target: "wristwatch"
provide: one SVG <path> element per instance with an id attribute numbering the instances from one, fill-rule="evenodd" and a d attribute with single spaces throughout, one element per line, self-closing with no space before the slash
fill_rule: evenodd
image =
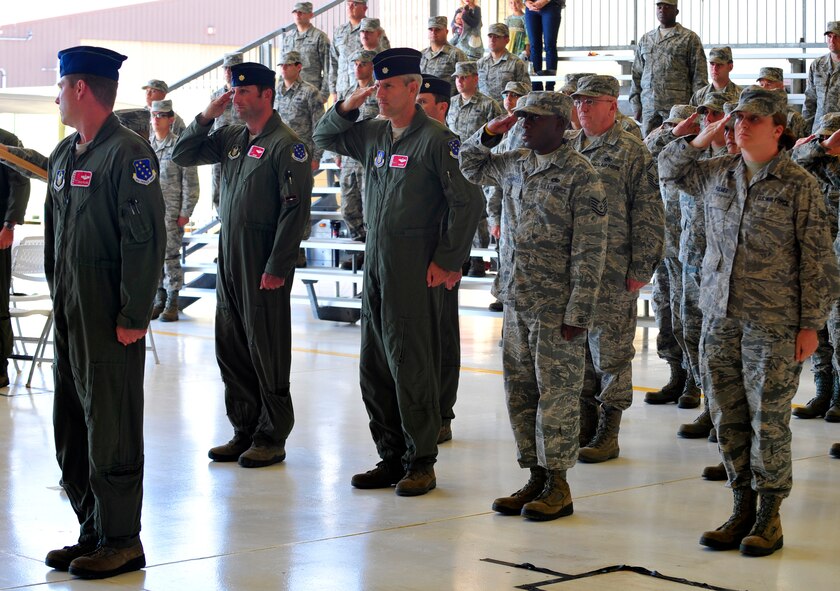
<path id="1" fill-rule="evenodd" d="M 13 222 L 5 221 L 4 224 L 4 226 L 6 229 L 13 230 L 15 225 Z"/>

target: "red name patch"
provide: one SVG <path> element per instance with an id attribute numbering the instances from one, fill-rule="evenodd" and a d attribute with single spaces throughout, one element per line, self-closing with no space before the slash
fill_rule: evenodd
<path id="1" fill-rule="evenodd" d="M 89 187 L 91 183 L 92 177 L 92 172 L 88 171 L 77 170 L 73 172 L 71 178 L 71 186 L 80 187 Z"/>
<path id="2" fill-rule="evenodd" d="M 403 155 L 395 155 L 397 154 L 391 156 L 390 162 L 389 166 L 395 168 L 406 168 L 410 157 Z"/>
<path id="3" fill-rule="evenodd" d="M 260 159 L 264 152 L 265 152 L 265 148 L 257 146 L 251 146 L 247 154 L 248 156 L 253 158 Z"/>

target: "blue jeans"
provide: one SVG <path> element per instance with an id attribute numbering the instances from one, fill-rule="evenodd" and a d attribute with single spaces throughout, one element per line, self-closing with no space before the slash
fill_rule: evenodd
<path id="1" fill-rule="evenodd" d="M 532 11 L 526 8 L 524 17 L 526 29 L 530 44 L 530 58 L 534 71 L 538 75 L 547 72 L 555 73 L 557 68 L 557 40 L 561 19 L 561 13 L 562 9 L 559 3 L 555 2 L 547 6 L 538 12 Z M 553 90 L 555 84 L 551 82 L 546 84 L 546 90 Z M 535 90 L 541 90 L 542 86 L 538 81 L 534 86 Z M 545 50 L 545 70 L 543 70 L 543 50 Z"/>

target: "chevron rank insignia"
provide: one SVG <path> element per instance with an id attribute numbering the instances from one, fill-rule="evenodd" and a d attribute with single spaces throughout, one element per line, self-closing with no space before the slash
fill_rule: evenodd
<path id="1" fill-rule="evenodd" d="M 142 159 L 133 161 L 134 174 L 132 176 L 133 180 L 139 184 L 144 185 L 150 185 L 157 177 L 157 172 L 152 167 L 151 159 L 145 158 L 147 159 Z"/>
<path id="2" fill-rule="evenodd" d="M 590 207 L 595 214 L 602 217 L 606 215 L 608 211 L 606 199 L 598 200 L 591 196 L 590 201 Z"/>
<path id="3" fill-rule="evenodd" d="M 293 159 L 298 162 L 304 162 L 307 158 L 307 153 L 305 145 L 300 143 L 293 145 L 292 155 Z"/>

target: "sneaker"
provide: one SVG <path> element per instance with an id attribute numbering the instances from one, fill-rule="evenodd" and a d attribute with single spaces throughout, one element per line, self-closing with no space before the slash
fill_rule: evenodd
<path id="1" fill-rule="evenodd" d="M 117 548 L 106 546 L 100 546 L 93 552 L 77 558 L 71 562 L 68 569 L 70 574 L 85 579 L 97 579 L 106 578 L 141 569 L 146 565 L 143 545 L 139 542 L 133 546 L 126 548 Z"/>
<path id="2" fill-rule="evenodd" d="M 98 546 L 97 542 L 94 541 L 86 543 L 78 543 L 71 546 L 65 546 L 60 549 L 51 550 L 47 555 L 45 561 L 46 566 L 61 571 L 67 571 L 72 561 L 77 558 L 94 552 Z"/>

